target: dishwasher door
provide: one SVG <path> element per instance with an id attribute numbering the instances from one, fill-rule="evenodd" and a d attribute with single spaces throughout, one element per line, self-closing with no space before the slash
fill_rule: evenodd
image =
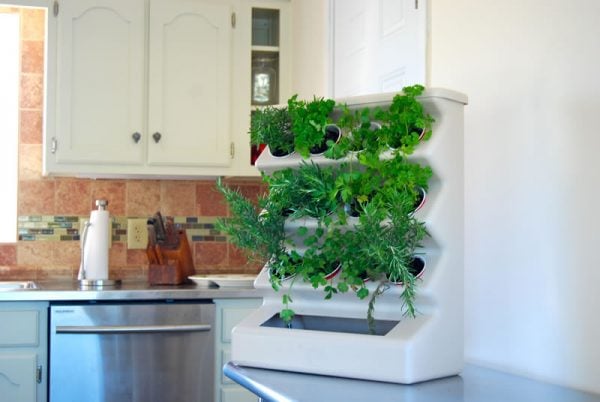
<path id="1" fill-rule="evenodd" d="M 214 333 L 215 309 L 213 303 L 183 302 L 149 303 L 53 304 L 50 309 L 50 357 L 49 386 L 50 402 L 133 402 L 139 401 L 174 402 L 206 402 L 214 400 Z"/>

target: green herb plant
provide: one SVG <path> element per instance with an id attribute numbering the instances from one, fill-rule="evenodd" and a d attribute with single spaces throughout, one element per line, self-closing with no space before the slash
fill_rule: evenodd
<path id="1" fill-rule="evenodd" d="M 330 167 L 304 162 L 294 168 L 283 169 L 262 177 L 269 187 L 269 195 L 260 199 L 258 207 L 244 199 L 240 194 L 219 184 L 219 188 L 230 207 L 231 217 L 219 220 L 218 227 L 230 236 L 231 242 L 269 262 L 271 286 L 276 290 L 280 290 L 286 277 L 294 275 L 282 298 L 283 308 L 279 316 L 289 323 L 294 315 L 291 290 L 296 280 L 308 283 L 314 288 L 323 290 L 325 299 L 333 298 L 336 294 L 354 292 L 359 299 L 368 299 L 367 320 L 370 331 L 374 330 L 375 301 L 394 283 L 403 283 L 400 307 L 406 316 L 413 317 L 417 314 L 415 304 L 417 281 L 411 265 L 416 251 L 428 234 L 424 224 L 412 213 L 419 197 L 419 188 L 427 189 L 433 174 L 432 169 L 409 159 L 416 146 L 430 137 L 433 118 L 424 111 L 417 98 L 424 89 L 420 86 L 406 87 L 402 94 L 395 96 L 389 110 L 367 108 L 351 111 L 344 104 L 337 123 L 350 133 L 325 154 L 330 157 L 338 159 L 351 150 L 360 151 L 355 158 L 347 158 Z M 334 105 L 329 101 L 317 99 L 310 103 L 299 101 L 295 95 L 287 102 L 295 138 L 295 149 L 303 155 L 309 154 L 311 147 L 319 142 Z M 384 157 L 393 133 L 400 137 L 400 146 Z M 335 280 L 326 278 L 328 273 L 336 264 L 342 267 Z M 412 127 L 423 128 L 429 132 L 425 138 L 419 139 Z M 374 291 L 370 291 L 366 281 L 378 283 Z M 373 130 L 373 120 L 382 124 L 381 130 Z M 347 216 L 351 206 L 354 211 L 352 220 Z"/>
<path id="2" fill-rule="evenodd" d="M 388 110 L 381 110 L 376 113 L 375 119 L 381 122 L 382 126 L 380 134 L 383 144 L 395 149 L 400 149 L 401 153 L 408 155 L 411 154 L 419 143 L 421 139 L 427 140 L 431 134 L 431 128 L 434 121 L 431 115 L 425 112 L 423 106 L 416 97 L 421 96 L 425 88 L 421 85 L 414 85 L 403 88 L 403 93 L 395 95 Z"/>
<path id="3" fill-rule="evenodd" d="M 294 152 L 294 135 L 291 128 L 291 119 L 289 114 L 287 108 L 277 108 L 272 106 L 262 107 L 253 112 L 251 119 L 250 135 L 251 143 L 255 145 L 267 144 L 271 152 L 274 156 L 283 156 Z"/>
<path id="4" fill-rule="evenodd" d="M 334 109 L 335 104 L 335 100 L 314 97 L 312 101 L 299 100 L 297 95 L 293 95 L 288 101 L 288 108 L 292 124 L 292 128 L 295 138 L 295 150 L 306 159 L 310 154 L 312 149 L 321 146 L 325 138 L 327 125 L 332 123 L 330 116 Z"/>

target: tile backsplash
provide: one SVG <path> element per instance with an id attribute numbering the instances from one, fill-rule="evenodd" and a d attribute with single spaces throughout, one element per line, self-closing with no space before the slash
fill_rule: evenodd
<path id="1" fill-rule="evenodd" d="M 147 262 L 145 250 L 128 250 L 126 241 L 127 219 L 133 217 L 150 217 L 159 210 L 164 216 L 172 216 L 180 228 L 185 228 L 190 242 L 197 273 L 256 273 L 262 264 L 248 263 L 244 255 L 213 227 L 218 216 L 227 216 L 228 211 L 221 196 L 216 190 L 214 180 L 193 180 L 183 181 L 161 180 L 102 180 L 49 177 L 42 176 L 42 143 L 45 13 L 44 9 L 0 7 L 0 12 L 21 13 L 21 75 L 19 139 L 18 243 L 0 244 L 0 280 L 15 279 L 75 279 L 80 263 L 79 220 L 88 218 L 91 210 L 95 209 L 95 200 L 102 198 L 109 200 L 108 209 L 112 218 L 113 239 L 110 251 L 110 275 L 122 279 L 145 279 L 147 275 Z M 256 198 L 264 189 L 259 180 L 230 180 L 226 183 L 239 188 L 247 197 Z"/>

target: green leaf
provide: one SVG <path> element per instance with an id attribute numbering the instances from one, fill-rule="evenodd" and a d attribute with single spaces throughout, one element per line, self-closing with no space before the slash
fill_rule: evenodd
<path id="1" fill-rule="evenodd" d="M 363 287 L 359 289 L 356 294 L 361 299 L 363 299 L 367 297 L 369 293 L 369 290 L 365 287 Z"/>
<path id="2" fill-rule="evenodd" d="M 282 309 L 280 312 L 280 317 L 284 322 L 289 323 L 291 322 L 295 314 L 295 312 L 291 309 L 289 309 L 285 308 L 287 309 Z"/>

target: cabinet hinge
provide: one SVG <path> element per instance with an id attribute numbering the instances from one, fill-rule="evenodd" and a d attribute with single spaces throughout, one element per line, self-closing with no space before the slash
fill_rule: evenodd
<path id="1" fill-rule="evenodd" d="M 42 366 L 40 365 L 38 365 L 36 369 L 36 381 L 39 385 L 42 381 Z"/>
<path id="2" fill-rule="evenodd" d="M 57 0 L 55 0 L 53 4 L 53 14 L 55 17 L 58 16 L 59 12 L 59 4 Z"/>
<path id="3" fill-rule="evenodd" d="M 419 7 L 419 0 L 415 0 L 415 9 L 417 9 L 418 11 Z"/>
<path id="4" fill-rule="evenodd" d="M 50 150 L 52 154 L 55 154 L 57 150 L 57 139 L 54 137 L 52 137 L 51 142 L 51 146 Z"/>
<path id="5" fill-rule="evenodd" d="M 231 17 L 231 24 L 232 28 L 235 28 L 236 26 L 236 13 L 234 12 L 232 12 Z"/>
<path id="6" fill-rule="evenodd" d="M 230 145 L 230 157 L 233 159 L 235 155 L 235 146 L 234 142 L 231 142 Z"/>

